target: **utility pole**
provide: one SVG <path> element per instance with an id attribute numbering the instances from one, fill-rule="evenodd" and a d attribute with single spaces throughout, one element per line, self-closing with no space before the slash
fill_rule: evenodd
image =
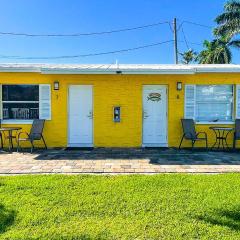
<path id="1" fill-rule="evenodd" d="M 177 20 L 175 17 L 173 21 L 173 25 L 174 41 L 174 54 L 175 64 L 178 64 L 178 47 L 177 32 Z"/>

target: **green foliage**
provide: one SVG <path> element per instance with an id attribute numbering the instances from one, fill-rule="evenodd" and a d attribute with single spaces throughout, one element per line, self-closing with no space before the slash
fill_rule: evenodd
<path id="1" fill-rule="evenodd" d="M 230 0 L 232 1 L 227 1 L 227 2 L 224 7 L 224 12 L 218 16 L 217 17 L 215 20 L 218 25 L 219 26 L 214 29 L 214 33 L 217 37 L 218 36 L 230 39 L 240 33 L 240 1 L 238 0 Z"/>
<path id="2" fill-rule="evenodd" d="M 181 62 L 184 64 L 189 64 L 195 62 L 197 57 L 197 53 L 192 49 L 190 49 L 182 53 L 179 53 L 182 59 Z"/>
<path id="3" fill-rule="evenodd" d="M 0 239 L 22 240 L 33 239 L 65 239 L 83 239 L 87 240 L 98 239 L 240 239 L 240 174 L 202 175 L 173 174 L 169 175 L 157 175 L 107 176 L 96 176 L 78 175 L 72 176 L 60 175 L 0 177 L 0 200 L 1 204 L 0 217 L 0 223 L 4 226 L 0 232 Z"/>
<path id="4" fill-rule="evenodd" d="M 232 54 L 230 49 L 230 45 L 231 46 L 229 42 L 223 39 L 216 39 L 212 41 L 211 42 L 206 40 L 205 40 L 203 46 L 204 44 L 205 49 L 202 50 L 199 54 L 197 58 L 200 64 L 227 64 L 231 63 L 232 59 Z"/>
<path id="5" fill-rule="evenodd" d="M 226 64 L 231 63 L 232 59 L 231 47 L 240 48 L 240 40 L 236 39 L 240 32 L 240 0 L 231 0 L 226 2 L 223 13 L 216 17 L 215 21 L 218 25 L 213 31 L 216 37 L 217 38 L 210 42 L 205 40 L 204 45 L 205 49 L 202 50 L 197 58 L 198 62 L 202 64 Z"/>

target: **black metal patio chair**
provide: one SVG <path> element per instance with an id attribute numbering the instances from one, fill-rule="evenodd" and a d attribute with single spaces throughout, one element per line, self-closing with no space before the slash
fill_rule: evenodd
<path id="1" fill-rule="evenodd" d="M 240 140 L 240 119 L 236 119 L 235 122 L 235 128 L 234 135 L 233 144 L 233 148 L 236 149 L 236 141 Z"/>
<path id="2" fill-rule="evenodd" d="M 47 148 L 47 146 L 45 140 L 43 136 L 43 131 L 45 120 L 41 119 L 35 119 L 33 122 L 30 132 L 30 133 L 25 132 L 21 132 L 18 134 L 17 143 L 17 150 L 18 152 L 21 147 L 20 144 L 20 142 L 25 141 L 27 141 L 31 143 L 31 153 L 33 152 L 34 146 L 34 141 L 38 141 L 42 140 L 44 144 L 46 150 Z M 21 137 L 24 133 L 26 137 L 24 138 Z"/>
<path id="3" fill-rule="evenodd" d="M 199 141 L 205 141 L 206 143 L 206 149 L 208 149 L 208 145 L 207 134 L 204 132 L 196 132 L 194 120 L 192 119 L 181 119 L 182 127 L 183 131 L 183 135 L 180 142 L 179 149 L 181 149 L 181 146 L 184 139 L 187 140 L 191 141 L 192 145 L 192 149 L 193 149 L 196 142 Z M 199 136 L 200 134 L 205 136 L 201 137 Z"/>

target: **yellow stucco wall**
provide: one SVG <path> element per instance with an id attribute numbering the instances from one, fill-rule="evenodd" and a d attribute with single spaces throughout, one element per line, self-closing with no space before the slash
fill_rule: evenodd
<path id="1" fill-rule="evenodd" d="M 45 83 L 52 84 L 52 120 L 46 122 L 44 133 L 47 143 L 49 147 L 63 147 L 67 146 L 67 104 L 68 86 L 72 84 L 82 84 L 93 85 L 93 101 L 94 105 L 93 109 L 94 119 L 94 147 L 140 147 L 142 143 L 142 91 L 143 85 L 159 84 L 160 85 L 167 85 L 168 89 L 168 142 L 170 147 L 174 147 L 178 146 L 182 132 L 181 127 L 180 120 L 184 115 L 184 84 L 240 84 L 240 74 L 216 74 L 176 75 L 45 75 L 37 73 L 0 73 L 0 84 L 43 84 Z M 114 123 L 112 120 L 112 108 L 117 105 L 122 106 L 121 119 L 121 123 Z M 209 125 L 197 125 L 197 129 L 208 133 L 210 144 L 214 139 L 214 135 L 209 129 Z M 60 82 L 60 91 L 53 91 L 53 82 L 56 80 Z M 183 91 L 176 91 L 176 83 L 179 81 L 183 82 Z M 21 125 L 24 131 L 29 131 L 30 125 Z M 190 143 L 184 143 L 184 146 L 190 146 Z"/>

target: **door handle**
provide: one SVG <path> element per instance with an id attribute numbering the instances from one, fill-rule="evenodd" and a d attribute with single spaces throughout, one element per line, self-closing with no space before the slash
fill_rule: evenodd
<path id="1" fill-rule="evenodd" d="M 93 117 L 93 114 L 91 110 L 89 113 L 90 114 L 86 116 L 90 119 L 94 118 Z"/>
<path id="2" fill-rule="evenodd" d="M 148 116 L 146 111 L 143 111 L 143 118 L 145 119 L 149 117 L 149 114 Z"/>

